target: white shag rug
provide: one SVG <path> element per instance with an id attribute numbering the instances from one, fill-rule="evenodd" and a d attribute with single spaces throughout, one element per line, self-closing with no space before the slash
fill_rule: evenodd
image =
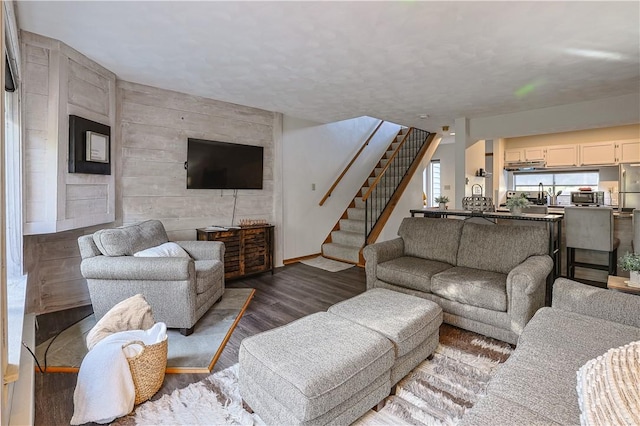
<path id="1" fill-rule="evenodd" d="M 396 393 L 388 397 L 383 408 L 378 412 L 370 411 L 353 424 L 360 426 L 397 425 L 456 425 L 466 410 L 471 407 L 485 390 L 487 383 L 500 363 L 494 356 L 488 357 L 440 344 L 431 360 L 424 361 L 398 384 Z M 150 402 L 138 406 L 134 412 L 116 423 L 120 425 L 143 425 L 178 424 L 201 425 L 265 425 L 257 414 L 248 413 L 243 407 L 238 385 L 238 365 L 236 364 L 201 381 Z M 485 339 L 475 339 L 470 344 L 487 353 L 509 355 L 512 349 L 506 344 L 496 345 Z"/>
<path id="2" fill-rule="evenodd" d="M 334 260 L 326 258 L 322 256 L 319 256 L 311 259 L 302 260 L 299 262 L 307 265 L 325 270 L 331 272 L 337 272 L 345 270 L 350 268 L 354 266 L 354 264 L 347 263 Z"/>
<path id="3" fill-rule="evenodd" d="M 243 408 L 238 383 L 238 363 L 226 369 L 218 372 L 199 382 L 193 383 L 185 388 L 177 390 L 154 401 L 147 402 L 136 407 L 134 412 L 115 423 L 121 425 L 250 425 L 263 426 L 264 422 L 255 414 L 251 414 Z"/>

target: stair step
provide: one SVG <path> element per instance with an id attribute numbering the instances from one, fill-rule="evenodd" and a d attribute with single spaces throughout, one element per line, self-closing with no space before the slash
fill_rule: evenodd
<path id="1" fill-rule="evenodd" d="M 378 193 L 385 193 L 390 195 L 394 192 L 396 187 L 394 186 L 382 186 L 382 184 L 379 184 L 376 188 L 378 189 Z M 369 189 L 371 187 L 363 187 L 360 192 L 360 197 L 364 196 Z"/>
<path id="2" fill-rule="evenodd" d="M 362 247 L 365 241 L 364 228 L 362 232 L 353 232 L 340 230 L 331 232 L 332 242 L 343 245 L 357 247 Z"/>
<path id="3" fill-rule="evenodd" d="M 374 183 L 377 178 L 377 175 L 376 177 L 372 177 L 368 179 L 368 185 L 367 189 L 374 184 Z M 383 178 L 377 186 L 384 185 L 384 178 Z M 391 185 L 387 185 L 385 186 L 389 186 Z M 400 181 L 399 179 L 398 182 Z M 388 176 L 390 176 L 389 174 Z"/>
<path id="4" fill-rule="evenodd" d="M 365 205 L 365 203 L 362 199 L 361 196 L 356 196 L 355 200 L 354 198 L 355 203 L 355 207 L 358 209 L 364 209 Z"/>
<path id="5" fill-rule="evenodd" d="M 364 221 L 365 219 L 365 212 L 364 208 L 349 208 L 347 209 L 348 219 L 360 220 Z"/>
<path id="6" fill-rule="evenodd" d="M 342 219 L 339 221 L 340 225 L 340 230 L 344 231 L 364 233 L 365 222 L 361 220 L 347 219 Z"/>
<path id="7" fill-rule="evenodd" d="M 361 247 L 355 247 L 334 243 L 326 243 L 322 245 L 322 253 L 326 256 L 335 259 L 343 260 L 343 261 L 356 264 L 359 263 L 359 254 Z"/>

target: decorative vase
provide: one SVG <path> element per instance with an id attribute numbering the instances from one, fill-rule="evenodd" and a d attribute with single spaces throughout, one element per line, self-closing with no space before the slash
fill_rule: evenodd
<path id="1" fill-rule="evenodd" d="M 510 208 L 510 211 L 512 215 L 522 215 L 522 207 L 518 206 L 515 206 Z"/>
<path id="2" fill-rule="evenodd" d="M 640 288 L 640 271 L 630 271 L 630 279 L 628 283 L 629 288 L 630 287 L 636 287 Z"/>
<path id="3" fill-rule="evenodd" d="M 439 203 L 439 209 L 441 210 L 445 210 L 446 208 L 446 203 Z"/>

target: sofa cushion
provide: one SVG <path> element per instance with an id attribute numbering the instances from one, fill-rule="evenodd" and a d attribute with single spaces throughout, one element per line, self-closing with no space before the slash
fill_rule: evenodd
<path id="1" fill-rule="evenodd" d="M 166 232 L 161 222 L 157 220 L 149 220 L 136 224 L 115 228 L 96 231 L 93 235 L 94 242 L 102 254 L 106 256 L 132 256 L 137 252 L 166 243 L 168 239 Z"/>
<path id="2" fill-rule="evenodd" d="M 465 223 L 463 228 L 457 255 L 457 266 L 508 274 L 511 270 L 532 255 L 544 255 L 548 253 L 548 231 L 544 228 L 525 226 L 492 226 L 470 223 Z"/>
<path id="3" fill-rule="evenodd" d="M 398 235 L 404 240 L 404 254 L 410 256 L 442 262 L 455 265 L 457 256 L 459 242 L 464 221 L 452 219 L 428 218 L 413 217 L 409 218 L 404 218 L 398 230 Z"/>
<path id="4" fill-rule="evenodd" d="M 425 292 L 431 292 L 431 276 L 452 267 L 452 265 L 446 263 L 409 256 L 403 256 L 379 264 L 377 268 L 377 277 L 378 279 L 392 284 Z"/>
<path id="5" fill-rule="evenodd" d="M 431 292 L 446 299 L 469 305 L 492 310 L 505 312 L 507 309 L 507 300 L 506 283 L 507 275 L 494 272 L 457 266 L 436 274 L 431 279 Z"/>
<path id="6" fill-rule="evenodd" d="M 640 329 L 553 308 L 542 308 L 534 316 L 525 328 L 519 339 L 517 349 L 496 373 L 488 385 L 487 393 L 527 406 L 531 411 L 562 424 L 580 424 L 580 415 L 576 385 L 577 381 L 576 373 L 581 366 L 590 359 L 603 354 L 608 348 L 621 346 L 640 339 Z"/>
<path id="7" fill-rule="evenodd" d="M 190 258 L 189 254 L 180 246 L 173 242 L 167 242 L 160 245 L 148 248 L 134 253 L 134 257 L 181 257 Z"/>
<path id="8" fill-rule="evenodd" d="M 201 294 L 208 290 L 208 288 L 222 281 L 223 269 L 223 262 L 218 260 L 199 260 L 195 261 L 196 281 L 196 290 L 197 294 Z"/>

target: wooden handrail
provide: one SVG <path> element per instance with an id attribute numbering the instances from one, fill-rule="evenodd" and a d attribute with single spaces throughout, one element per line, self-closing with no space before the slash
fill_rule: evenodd
<path id="1" fill-rule="evenodd" d="M 326 200 L 330 197 L 333 191 L 347 172 L 370 141 L 384 122 L 382 119 L 380 122 L 370 135 L 357 152 L 345 168 L 332 185 L 324 196 L 319 203 L 320 206 L 322 206 Z"/>
<path id="2" fill-rule="evenodd" d="M 388 160 L 386 164 L 383 168 L 381 172 L 376 178 L 373 183 L 369 188 L 367 192 L 363 195 L 362 200 L 365 201 L 369 198 L 373 190 L 378 184 L 386 171 L 390 166 L 393 160 L 398 154 L 408 137 L 414 129 L 412 126 L 405 135 L 400 144 L 395 150 L 391 157 Z"/>

